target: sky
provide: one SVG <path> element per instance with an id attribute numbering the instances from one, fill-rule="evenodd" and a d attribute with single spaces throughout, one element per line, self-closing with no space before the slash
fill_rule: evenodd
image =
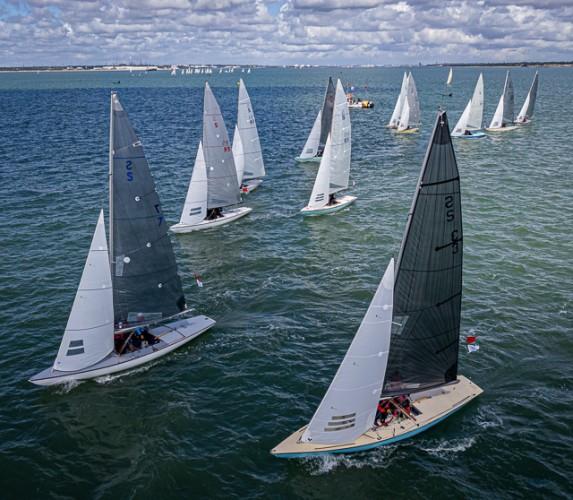
<path id="1" fill-rule="evenodd" d="M 573 0 L 406 0 L 395 2 L 378 0 L 0 0 L 0 66 L 61 65 L 133 63 L 174 64 L 304 64 L 333 65 L 358 64 L 388 65 L 475 62 L 573 61 Z"/>

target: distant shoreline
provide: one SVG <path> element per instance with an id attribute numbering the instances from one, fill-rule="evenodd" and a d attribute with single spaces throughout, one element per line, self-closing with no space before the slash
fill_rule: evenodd
<path id="1" fill-rule="evenodd" d="M 410 65 L 373 65 L 369 64 L 361 65 L 310 65 L 306 64 L 276 65 L 225 65 L 221 64 L 205 65 L 196 64 L 174 65 L 102 65 L 62 66 L 39 66 L 17 67 L 0 67 L 0 73 L 29 72 L 59 72 L 63 73 L 86 72 L 142 72 L 171 71 L 175 68 L 179 69 L 186 68 L 203 68 L 220 69 L 233 68 L 237 69 L 246 68 L 293 68 L 297 69 L 316 68 L 337 68 L 360 69 L 385 68 L 416 67 L 537 67 L 573 67 L 573 61 L 565 61 L 561 62 L 525 62 L 503 63 L 442 63 Z"/>

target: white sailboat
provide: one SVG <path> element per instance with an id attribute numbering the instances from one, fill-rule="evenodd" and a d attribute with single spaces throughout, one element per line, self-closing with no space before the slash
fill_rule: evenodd
<path id="1" fill-rule="evenodd" d="M 451 134 L 452 137 L 458 137 L 466 139 L 475 139 L 485 137 L 485 133 L 482 131 L 482 127 L 484 103 L 484 87 L 483 76 L 481 73 L 476 84 L 473 94 Z"/>
<path id="2" fill-rule="evenodd" d="M 301 428 L 270 451 L 279 458 L 295 458 L 337 453 L 359 452 L 389 444 L 411 437 L 441 422 L 483 392 L 477 385 L 458 373 L 458 363 L 462 285 L 462 244 L 461 205 L 459 176 L 445 112 L 439 112 L 416 189 L 396 267 L 391 260 L 362 322 L 331 384 L 308 425 Z"/>
<path id="3" fill-rule="evenodd" d="M 514 130 L 517 128 L 513 123 L 514 117 L 514 92 L 510 72 L 507 70 L 504 89 L 493 117 L 490 126 L 484 129 L 489 132 L 502 132 Z"/>
<path id="4" fill-rule="evenodd" d="M 389 128 L 395 129 L 398 127 L 400 116 L 406 100 L 408 80 L 408 76 L 406 72 L 404 72 L 400 93 L 397 100 L 390 120 L 387 126 Z"/>
<path id="5" fill-rule="evenodd" d="M 263 182 L 262 179 L 266 175 L 258 131 L 250 98 L 245 85 L 241 77 L 239 84 L 239 94 L 238 103 L 237 124 L 233 141 L 233 154 L 237 168 L 237 174 L 241 192 L 247 194 L 253 191 Z M 237 140 L 241 142 L 235 146 Z"/>
<path id="6" fill-rule="evenodd" d="M 100 213 L 78 289 L 54 364 L 31 378 L 30 382 L 44 386 L 94 378 L 133 368 L 162 356 L 185 344 L 213 326 L 216 322 L 205 316 L 191 316 L 185 301 L 174 255 L 158 195 L 142 147 L 116 94 L 111 95 L 109 172 L 110 192 L 110 246 L 108 250 L 104 221 L 103 209 Z"/>
<path id="7" fill-rule="evenodd" d="M 450 86 L 452 84 L 453 80 L 453 70 L 451 66 L 449 69 L 448 77 L 447 80 L 446 85 Z"/>
<path id="8" fill-rule="evenodd" d="M 331 131 L 335 93 L 335 87 L 332 79 L 330 76 L 322 107 L 317 116 L 308 138 L 300 155 L 296 160 L 300 162 L 320 162 L 325 149 L 327 138 Z"/>
<path id="9" fill-rule="evenodd" d="M 398 133 L 406 134 L 418 132 L 420 121 L 420 108 L 416 85 L 412 73 L 410 72 L 407 79 L 407 86 L 404 104 L 398 121 L 397 128 Z"/>
<path id="10" fill-rule="evenodd" d="M 248 207 L 237 207 L 223 210 L 223 208 L 239 204 L 241 199 L 238 187 L 239 186 L 232 148 L 229 142 L 227 131 L 219 106 L 208 84 L 206 82 L 204 96 L 203 133 L 203 139 L 199 146 L 191 179 L 181 216 L 180 222 L 170 227 L 171 231 L 177 233 L 186 233 L 220 226 L 238 219 L 250 213 L 252 209 Z"/>
<path id="11" fill-rule="evenodd" d="M 532 117 L 533 117 L 538 87 L 538 72 L 536 71 L 533 81 L 524 103 L 520 111 L 516 120 L 516 123 L 521 124 L 526 124 L 530 122 Z"/>
<path id="12" fill-rule="evenodd" d="M 338 211 L 346 207 L 355 201 L 356 197 L 348 195 L 336 198 L 335 194 L 348 188 L 351 157 L 351 127 L 349 111 L 346 102 L 346 95 L 339 79 L 336 86 L 331 131 L 327 138 L 325 150 L 321 160 L 320 165 L 308 205 L 301 210 L 303 215 L 321 215 Z"/>

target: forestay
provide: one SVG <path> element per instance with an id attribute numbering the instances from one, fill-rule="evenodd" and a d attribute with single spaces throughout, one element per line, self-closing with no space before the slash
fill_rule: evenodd
<path id="1" fill-rule="evenodd" d="M 397 264 L 394 294 L 394 316 L 389 359 L 386 374 L 383 394 L 401 394 L 439 385 L 456 380 L 461 306 L 462 274 L 462 222 L 459 175 L 445 112 L 439 112 L 423 165 L 407 223 Z"/>
<path id="2" fill-rule="evenodd" d="M 196 225 L 205 219 L 207 206 L 207 181 L 206 168 L 203 149 L 200 141 L 196 157 L 194 167 L 180 221 L 181 224 L 190 225 Z"/>
<path id="3" fill-rule="evenodd" d="M 230 145 L 226 127 L 217 102 L 208 84 L 206 82 L 204 96 L 203 137 L 203 146 L 208 182 L 208 191 L 207 208 L 219 208 L 231 205 L 237 204 L 241 201 L 235 164 L 231 145 Z"/>
<path id="4" fill-rule="evenodd" d="M 373 426 L 386 370 L 391 331 L 393 303 L 394 273 L 394 260 L 392 259 L 388 266 L 365 316 L 330 386 L 302 437 L 302 441 L 329 444 L 349 443 L 353 441 Z"/>
<path id="5" fill-rule="evenodd" d="M 347 188 L 348 186 L 351 161 L 351 128 L 350 117 L 345 93 L 340 80 L 337 81 L 333 115 L 331 138 L 331 147 L 329 193 L 332 194 Z"/>
<path id="6" fill-rule="evenodd" d="M 239 187 L 242 185 L 245 163 L 245 158 L 243 145 L 239 131 L 238 126 L 235 126 L 232 148 L 233 154 L 236 170 L 237 175 L 237 179 Z"/>
<path id="7" fill-rule="evenodd" d="M 112 92 L 111 101 L 110 164 L 110 245 L 115 322 L 124 321 L 135 322 L 154 320 L 174 315 L 185 309 L 185 300 L 170 239 L 167 232 L 167 226 L 142 145 L 135 133 L 117 95 Z"/>
<path id="8" fill-rule="evenodd" d="M 54 365 L 54 369 L 61 371 L 72 371 L 84 369 L 96 363 L 106 357 L 114 348 L 113 338 L 114 326 L 113 296 L 108 248 L 106 238 L 103 210 L 101 210 L 81 279 Z"/>
<path id="9" fill-rule="evenodd" d="M 538 87 L 538 72 L 536 71 L 532 84 L 528 93 L 525 101 L 521 109 L 517 118 L 517 122 L 524 122 L 532 118 L 534 113 L 534 109 Z"/>
<path id="10" fill-rule="evenodd" d="M 321 126 L 322 116 L 322 110 L 320 110 L 316 118 L 308 138 L 303 148 L 303 150 L 300 156 L 300 159 L 307 159 L 312 158 L 316 156 L 318 152 L 320 137 Z"/>
<path id="11" fill-rule="evenodd" d="M 237 123 L 238 128 L 241 138 L 243 150 L 243 155 L 244 171 L 243 178 L 247 180 L 266 176 L 258 132 L 250 98 L 244 83 L 240 78 L 239 87 L 239 93 Z"/>

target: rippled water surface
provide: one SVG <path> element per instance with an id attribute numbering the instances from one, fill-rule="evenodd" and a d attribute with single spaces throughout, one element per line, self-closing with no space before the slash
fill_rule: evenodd
<path id="1" fill-rule="evenodd" d="M 453 126 L 469 98 L 480 70 L 475 68 L 455 69 L 451 97 L 443 97 L 447 68 L 416 68 L 414 72 L 421 100 L 423 124 L 419 135 L 397 136 L 385 128 L 399 90 L 403 69 L 324 70 L 267 69 L 209 77 L 229 128 L 234 123 L 238 76 L 244 76 L 256 114 L 269 178 L 259 190 L 244 199 L 254 212 L 236 223 L 205 233 L 173 237 L 188 302 L 218 322 L 208 334 L 157 362 L 125 375 L 53 389 L 36 388 L 26 379 L 53 362 L 79 280 L 100 207 L 106 208 L 109 88 L 116 88 L 143 142 L 169 223 L 178 221 L 201 131 L 203 77 L 120 73 L 0 74 L 1 276 L 0 397 L 0 498 L 188 498 L 193 497 L 300 498 L 570 497 L 573 462 L 573 348 L 571 338 L 573 298 L 573 184 L 571 131 L 573 70 L 542 68 L 535 122 L 510 133 L 455 143 L 462 184 L 465 253 L 462 334 L 478 334 L 481 350 L 470 356 L 460 344 L 460 371 L 482 386 L 486 393 L 447 421 L 403 444 L 356 455 L 289 461 L 273 458 L 268 450 L 310 419 L 346 351 L 391 256 L 396 256 L 437 106 L 446 107 Z M 318 110 L 329 73 L 353 84 L 376 103 L 374 110 L 353 110 L 352 194 L 359 196 L 356 205 L 339 214 L 304 221 L 298 212 L 308 201 L 317 167 L 295 163 Z M 502 89 L 505 69 L 484 69 L 486 92 L 485 121 L 489 123 Z M 534 68 L 513 68 L 518 110 L 533 78 Z M 202 274 L 206 287 L 197 289 L 192 273 Z"/>

